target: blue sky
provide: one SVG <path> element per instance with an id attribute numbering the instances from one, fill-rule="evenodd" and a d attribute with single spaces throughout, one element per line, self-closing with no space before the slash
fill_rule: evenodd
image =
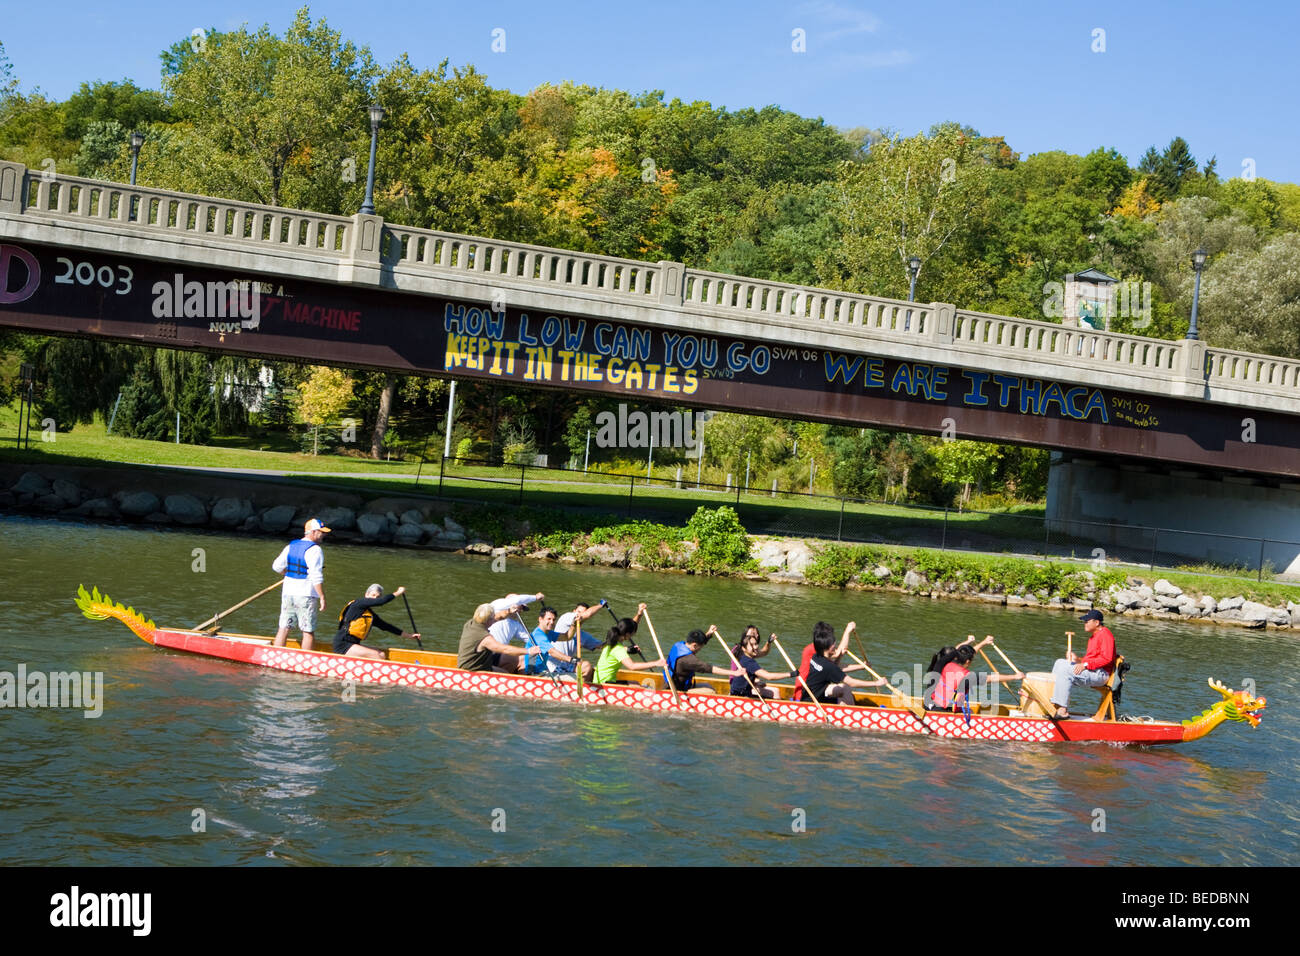
<path id="1" fill-rule="evenodd" d="M 417 66 L 431 66 L 443 59 L 476 66 L 494 85 L 522 93 L 544 82 L 571 81 L 633 91 L 662 89 L 669 96 L 733 108 L 773 104 L 844 127 L 867 126 L 913 133 L 950 118 L 1005 139 L 1022 156 L 1052 148 L 1082 154 L 1100 145 L 1115 146 L 1135 165 L 1148 145 L 1162 147 L 1181 134 L 1201 163 L 1215 154 L 1221 176 L 1239 176 L 1249 159 L 1260 177 L 1300 183 L 1300 135 L 1294 122 L 1300 78 L 1294 41 L 1300 33 L 1300 4 L 1271 0 L 1236 6 L 1223 3 L 964 3 L 947 0 L 889 4 L 826 0 L 808 2 L 688 3 L 644 0 L 561 3 L 347 2 L 313 2 L 310 11 L 387 63 L 406 51 Z M 283 32 L 301 2 L 194 3 L 128 0 L 120 5 L 69 0 L 51 8 L 37 3 L 9 4 L 0 38 L 25 90 L 34 86 L 63 99 L 86 80 L 131 78 L 142 86 L 159 87 L 159 51 L 198 27 L 234 28 L 245 22 Z M 492 52 L 495 29 L 504 30 L 505 52 Z M 795 30 L 802 30 L 805 52 L 794 52 Z"/>

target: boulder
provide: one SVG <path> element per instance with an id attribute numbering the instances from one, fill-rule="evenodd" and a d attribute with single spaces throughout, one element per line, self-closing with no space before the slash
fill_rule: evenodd
<path id="1" fill-rule="evenodd" d="M 891 569 L 885 566 L 881 565 L 875 568 L 871 573 L 873 577 L 875 577 L 877 581 L 883 581 L 889 579 L 892 575 Z"/>
<path id="2" fill-rule="evenodd" d="M 165 512 L 178 524 L 189 526 L 205 524 L 209 518 L 205 505 L 197 497 L 188 494 L 168 495 L 164 503 Z"/>
<path id="3" fill-rule="evenodd" d="M 0 508 L 7 508 L 14 507 L 17 503 L 17 497 L 12 493 L 8 491 L 0 491 Z"/>
<path id="4" fill-rule="evenodd" d="M 445 516 L 443 523 L 445 528 L 448 533 L 452 535 L 458 535 L 463 539 L 466 533 L 466 529 L 461 525 L 455 521 L 449 516 Z"/>
<path id="5" fill-rule="evenodd" d="M 1183 594 L 1182 589 L 1174 585 L 1166 579 L 1158 579 L 1154 586 L 1154 592 L 1156 595 L 1169 596 L 1177 596 Z"/>
<path id="6" fill-rule="evenodd" d="M 1242 608 L 1245 603 L 1245 598 L 1238 596 L 1225 599 L 1218 604 L 1218 611 L 1228 611 Z"/>
<path id="7" fill-rule="evenodd" d="M 766 576 L 768 581 L 783 583 L 802 583 L 806 580 L 804 574 L 800 572 L 795 572 L 786 570 L 772 573 Z"/>
<path id="8" fill-rule="evenodd" d="M 477 540 L 467 544 L 464 548 L 465 553 L 477 554 L 489 556 L 493 553 L 493 546 L 488 542 Z"/>
<path id="9" fill-rule="evenodd" d="M 991 603 L 1001 605 L 1005 605 L 1007 601 L 1006 595 L 987 593 L 979 593 L 977 596 L 980 601 L 987 603 Z"/>
<path id="10" fill-rule="evenodd" d="M 442 525 L 434 523 L 422 523 L 420 526 L 423 532 L 432 539 L 440 538 L 444 533 L 444 529 Z"/>
<path id="11" fill-rule="evenodd" d="M 296 513 L 296 508 L 291 505 L 278 505 L 264 511 L 260 517 L 260 525 L 263 531 L 273 533 L 282 533 L 289 529 Z"/>
<path id="12" fill-rule="evenodd" d="M 1114 593 L 1113 597 L 1114 601 L 1114 606 L 1117 611 L 1121 611 L 1131 607 L 1139 606 L 1140 600 L 1137 594 L 1131 590 L 1123 589 Z"/>
<path id="13" fill-rule="evenodd" d="M 803 575 L 806 571 L 808 565 L 815 559 L 816 555 L 811 546 L 806 541 L 796 541 L 789 544 L 785 557 L 785 565 L 788 570 Z"/>
<path id="14" fill-rule="evenodd" d="M 903 586 L 909 590 L 923 588 L 926 583 L 925 577 L 913 570 L 908 570 L 904 577 Z"/>
<path id="15" fill-rule="evenodd" d="M 251 502 L 245 499 L 227 498 L 221 498 L 214 503 L 211 514 L 211 522 L 218 527 L 232 528 L 243 524 L 253 513 Z"/>
<path id="16" fill-rule="evenodd" d="M 400 517 L 401 524 L 407 524 L 420 525 L 424 520 L 424 514 L 419 510 L 413 508 L 402 513 Z"/>
<path id="17" fill-rule="evenodd" d="M 418 544 L 425 534 L 420 525 L 415 523 L 403 522 L 394 532 L 393 537 L 394 543 L 405 545 L 411 545 Z"/>
<path id="18" fill-rule="evenodd" d="M 68 504 L 64 499 L 53 493 L 39 496 L 34 500 L 33 505 L 36 509 L 48 513 L 56 513 L 67 508 Z"/>
<path id="19" fill-rule="evenodd" d="M 1172 596 L 1165 594 L 1158 594 L 1155 600 L 1160 607 L 1167 609 L 1175 610 L 1185 603 L 1190 603 L 1190 599 L 1185 598 L 1183 595 Z"/>
<path id="20" fill-rule="evenodd" d="M 628 549 L 614 544 L 604 544 L 589 546 L 584 552 L 591 563 L 613 567 L 626 568 L 629 563 Z"/>
<path id="21" fill-rule="evenodd" d="M 1289 613 L 1286 608 L 1272 608 L 1267 619 L 1267 624 L 1271 626 L 1280 627 L 1290 627 L 1291 621 L 1290 611 Z"/>
<path id="22" fill-rule="evenodd" d="M 243 523 L 240 528 L 241 531 L 248 532 L 257 531 L 260 527 L 260 521 L 258 515 L 250 515 Z"/>
<path id="23" fill-rule="evenodd" d="M 348 531 L 355 530 L 357 525 L 355 512 L 351 508 L 343 507 L 327 507 L 318 511 L 316 516 L 325 526 L 337 531 Z"/>
<path id="24" fill-rule="evenodd" d="M 391 533 L 386 516 L 368 513 L 360 515 L 357 519 L 357 528 L 364 540 L 372 541 L 391 538 Z"/>
<path id="25" fill-rule="evenodd" d="M 52 485 L 52 489 L 53 493 L 65 501 L 68 506 L 73 507 L 77 506 L 81 500 L 81 492 L 78 486 L 71 482 L 61 479 L 56 479 Z"/>
<path id="26" fill-rule="evenodd" d="M 10 490 L 17 494 L 30 494 L 36 496 L 43 496 L 52 492 L 50 482 L 41 475 L 34 472 L 25 472 Z"/>
<path id="27" fill-rule="evenodd" d="M 786 565 L 786 546 L 784 542 L 777 540 L 758 540 L 751 544 L 750 553 L 751 557 L 760 568 L 784 569 Z"/>
<path id="28" fill-rule="evenodd" d="M 1213 596 L 1205 595 L 1200 598 L 1199 605 L 1202 611 L 1206 615 L 1213 615 L 1219 607 Z"/>
<path id="29" fill-rule="evenodd" d="M 95 518 L 111 518 L 117 516 L 117 508 L 110 498 L 94 498 L 86 501 L 73 510 L 74 514 L 81 516 Z"/>
<path id="30" fill-rule="evenodd" d="M 1145 585 L 1141 585 L 1135 589 L 1135 592 L 1141 602 L 1146 603 L 1151 601 L 1154 595 L 1153 589 L 1149 586 Z"/>
<path id="31" fill-rule="evenodd" d="M 1241 608 L 1241 615 L 1243 620 L 1252 621 L 1267 621 L 1270 616 L 1273 612 L 1272 608 L 1261 603 L 1249 601 L 1245 601 Z"/>
<path id="32" fill-rule="evenodd" d="M 145 516 L 144 520 L 151 523 L 165 525 L 172 524 L 173 520 L 166 512 L 156 511 Z"/>
<path id="33" fill-rule="evenodd" d="M 159 510 L 160 502 L 157 496 L 147 491 L 124 492 L 119 499 L 119 508 L 121 513 L 129 517 L 143 518 Z"/>

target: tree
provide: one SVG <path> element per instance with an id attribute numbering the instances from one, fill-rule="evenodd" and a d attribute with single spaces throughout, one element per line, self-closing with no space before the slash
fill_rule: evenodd
<path id="1" fill-rule="evenodd" d="M 243 27 L 231 33 L 210 32 L 200 50 L 194 50 L 187 36 L 164 54 L 164 86 L 176 121 L 168 131 L 172 141 L 154 144 L 153 157 L 141 175 L 177 189 L 268 204 L 335 212 L 356 207 L 344 197 L 360 198 L 360 186 L 344 182 L 343 161 L 368 154 L 369 129 L 365 111 L 376 72 L 368 50 L 344 41 L 322 21 L 313 24 L 305 7 L 301 9 L 283 38 L 273 36 L 265 25 L 253 34 Z"/>
<path id="2" fill-rule="evenodd" d="M 299 413 L 306 423 L 313 426 L 317 435 L 321 425 L 335 421 L 347 407 L 353 396 L 353 383 L 342 370 L 326 367 L 313 367 L 309 377 L 299 387 Z M 317 443 L 313 442 L 313 455 L 318 451 Z"/>
<path id="3" fill-rule="evenodd" d="M 912 255 L 921 258 L 917 298 L 925 299 L 921 278 L 931 270 L 939 274 L 930 278 L 929 288 L 943 288 L 945 256 L 954 268 L 966 265 L 950 255 L 964 233 L 986 229 L 992 208 L 992 167 L 981 159 L 977 140 L 954 126 L 944 126 L 926 135 L 877 143 L 866 162 L 840 164 L 841 203 L 838 213 L 842 238 L 833 260 L 834 280 L 855 291 L 905 298 L 908 288 L 907 262 Z"/>
<path id="4" fill-rule="evenodd" d="M 972 484 L 979 486 L 992 480 L 1003 453 L 1002 447 L 994 444 L 962 440 L 942 441 L 934 452 L 940 473 L 946 481 L 963 484 L 963 488 L 959 500 L 959 507 L 963 508 L 969 503 Z"/>

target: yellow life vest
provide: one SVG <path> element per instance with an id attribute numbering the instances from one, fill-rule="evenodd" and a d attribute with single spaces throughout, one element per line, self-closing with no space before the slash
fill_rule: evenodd
<path id="1" fill-rule="evenodd" d="M 348 625 L 348 633 L 360 641 L 364 641 L 370 632 L 373 622 L 373 614 L 368 608 Z M 355 601 L 351 601 L 345 606 L 339 616 L 339 626 L 342 626 L 345 617 Z"/>

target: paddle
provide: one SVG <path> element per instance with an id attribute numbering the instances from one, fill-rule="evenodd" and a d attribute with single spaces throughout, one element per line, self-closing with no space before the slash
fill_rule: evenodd
<path id="1" fill-rule="evenodd" d="M 282 578 L 273 584 L 226 610 L 218 614 L 193 628 L 194 631 L 202 631 L 231 613 L 247 605 L 257 598 L 282 585 L 284 579 Z M 217 630 L 215 627 L 211 630 Z"/>
<path id="2" fill-rule="evenodd" d="M 759 698 L 767 711 L 775 720 L 779 720 L 767 700 L 759 691 L 746 669 L 742 667 L 726 641 L 722 638 L 715 625 L 711 625 L 708 632 L 718 636 L 719 640 L 735 668 L 741 671 L 750 687 L 754 696 Z"/>
<path id="3" fill-rule="evenodd" d="M 583 697 L 582 648 L 582 643 L 581 622 L 575 620 L 576 669 L 575 669 L 577 681 L 578 695 L 580 701 Z"/>
<path id="4" fill-rule="evenodd" d="M 632 640 L 630 636 L 627 636 L 629 643 L 635 648 L 636 652 L 643 662 L 647 660 L 639 647 Z M 622 621 L 603 598 L 602 603 L 615 619 L 616 625 Z"/>
<path id="5" fill-rule="evenodd" d="M 1056 714 L 1057 710 L 1056 706 L 1043 698 L 1040 691 L 1032 684 L 1022 679 L 1022 687 L 1039 705 L 1050 719 L 1057 720 Z M 1022 673 L 996 643 L 992 645 L 1013 672 Z"/>
<path id="6" fill-rule="evenodd" d="M 823 718 L 829 723 L 830 719 L 823 706 L 811 690 L 806 682 L 780 644 L 774 634 L 770 639 L 771 644 L 775 646 L 787 664 L 791 672 L 820 712 Z"/>
<path id="7" fill-rule="evenodd" d="M 658 641 L 656 632 L 650 617 L 648 609 L 644 616 L 655 646 L 658 657 L 666 661 L 666 658 Z M 669 689 L 671 690 L 675 706 L 680 709 L 680 698 L 670 671 L 665 667 L 664 673 Z"/>
<path id="8" fill-rule="evenodd" d="M 402 596 L 404 604 L 408 613 L 408 617 L 412 626 L 412 635 L 421 651 L 423 646 L 418 634 L 418 629 L 413 619 L 413 615 L 410 608 L 405 591 L 403 591 Z"/>
<path id="9" fill-rule="evenodd" d="M 850 651 L 846 651 L 855 662 L 862 665 L 877 681 L 882 681 L 889 690 L 904 701 L 904 707 L 932 734 L 936 733 L 925 721 L 921 705 L 911 703 L 912 697 L 904 694 L 873 670 L 866 662 Z"/>

